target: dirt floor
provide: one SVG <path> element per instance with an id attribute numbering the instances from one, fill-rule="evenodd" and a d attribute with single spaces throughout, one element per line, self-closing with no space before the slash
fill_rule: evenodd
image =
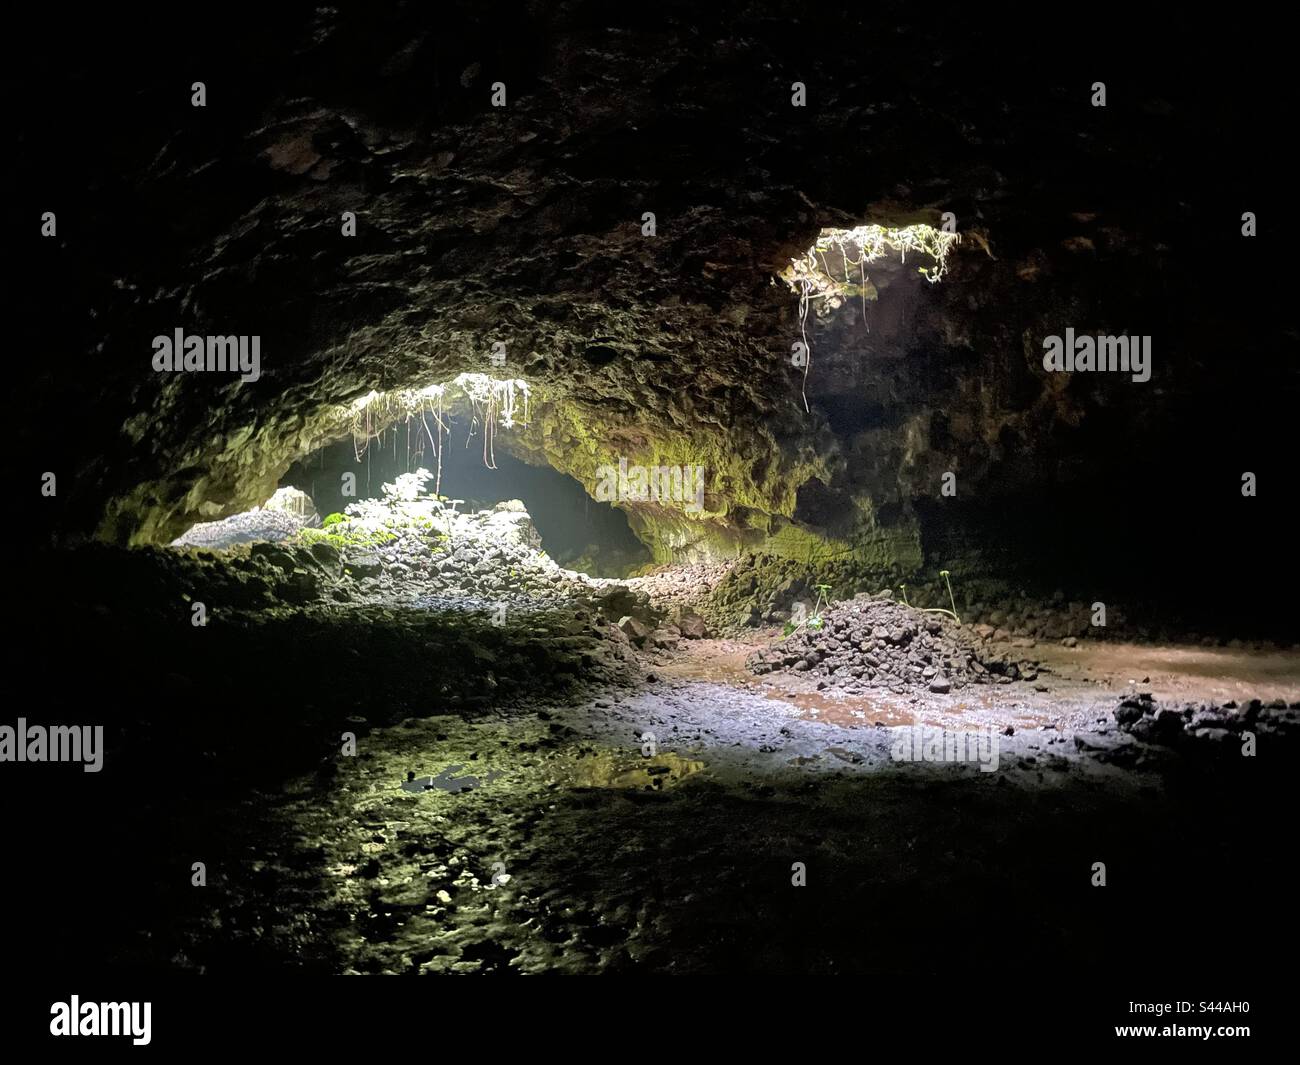
<path id="1" fill-rule="evenodd" d="M 1014 964 L 1105 966 L 1135 920 L 1165 895 L 1165 923 L 1145 930 L 1141 948 L 1153 964 L 1189 951 L 1187 936 L 1172 935 L 1184 902 L 1210 920 L 1224 891 L 1246 893 L 1278 855 L 1255 844 L 1271 836 L 1267 812 L 1242 826 L 1239 806 L 1274 786 L 1221 768 L 1189 768 L 1157 749 L 1116 764 L 1108 759 L 1116 702 L 1137 687 L 1165 698 L 1218 700 L 1247 693 L 1300 699 L 1300 664 L 1281 655 L 1098 644 L 1043 654 L 1055 673 L 1043 682 L 944 696 L 845 698 L 749 676 L 741 664 L 753 644 L 707 639 L 684 645 L 642 688 L 604 690 L 579 703 L 541 701 L 478 716 L 421 718 L 363 733 L 358 757 L 241 803 L 238 836 L 214 864 L 219 873 L 171 961 L 205 971 L 230 971 L 250 965 L 299 966 L 338 972 L 924 972 L 985 965 L 991 952 Z M 999 770 L 987 774 L 972 764 L 899 763 L 890 756 L 898 727 L 919 724 L 997 733 Z M 1111 881 L 1103 891 L 1090 885 L 1092 864 L 1105 861 Z M 805 869 L 806 888 L 791 884 L 797 862 Z"/>
<path id="2" fill-rule="evenodd" d="M 959 695 L 940 696 L 927 692 L 900 698 L 887 691 L 864 698 L 820 692 L 814 682 L 783 676 L 779 684 L 749 673 L 744 662 L 756 647 L 779 638 L 777 630 L 768 630 L 751 640 L 706 640 L 684 645 L 673 661 L 658 668 L 664 678 L 711 682 L 751 692 L 803 712 L 806 717 L 847 728 L 882 723 L 889 726 L 919 724 L 955 727 L 992 724 L 1033 728 L 1054 722 L 1084 728 L 1092 721 L 1090 706 L 1108 719 L 1117 700 L 1136 691 L 1150 692 L 1157 701 L 1210 702 L 1284 699 L 1289 703 L 1300 697 L 1300 654 L 1280 651 L 1268 652 L 1083 640 L 1073 649 L 1050 643 L 1037 644 L 1032 653 L 1047 667 L 1037 682 L 1001 687 L 968 688 Z"/>
<path id="3" fill-rule="evenodd" d="M 1264 740 L 1254 759 L 1143 742 L 1116 727 L 1119 702 L 1148 693 L 1157 703 L 1300 700 L 1300 657 L 1293 653 L 1093 642 L 1032 648 L 1042 665 L 1034 681 L 966 686 L 950 692 L 839 694 L 805 673 L 750 674 L 744 662 L 776 629 L 643 651 L 593 631 L 587 608 L 512 612 L 504 628 L 474 614 L 423 607 L 345 605 L 247 613 L 197 631 L 113 605 L 33 620 L 32 631 L 69 630 L 26 649 L 36 668 L 60 676 L 73 706 L 95 706 L 119 736 L 102 775 L 28 776 L 39 817 L 22 826 L 22 878 L 41 887 L 28 913 L 46 960 L 74 951 L 92 968 L 215 973 L 913 973 L 1075 971 L 1236 965 L 1248 945 L 1234 928 L 1243 915 L 1286 948 L 1296 933 L 1259 885 L 1287 883 L 1295 790 L 1287 751 Z M 922 725 L 963 741 L 964 760 L 927 760 L 911 742 Z M 81 647 L 75 668 L 49 649 Z M 77 841 L 71 874 L 66 831 Z"/>

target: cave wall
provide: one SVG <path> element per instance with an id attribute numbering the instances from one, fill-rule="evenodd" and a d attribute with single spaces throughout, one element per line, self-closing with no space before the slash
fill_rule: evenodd
<path id="1" fill-rule="evenodd" d="M 266 499 L 292 462 L 339 435 L 332 408 L 371 390 L 427 385 L 468 369 L 527 378 L 540 396 L 533 425 L 505 446 L 591 486 L 598 466 L 620 455 L 647 465 L 701 463 L 710 471 L 704 515 L 630 506 L 629 520 L 660 560 L 765 548 L 795 558 L 843 551 L 914 569 L 946 550 L 999 557 L 997 534 L 975 511 L 1044 513 L 1044 500 L 1074 491 L 1096 515 L 1082 541 L 1121 523 L 1141 554 L 1177 523 L 1170 512 L 1237 505 L 1243 469 L 1274 485 L 1293 483 L 1288 415 L 1296 397 L 1293 325 L 1285 318 L 1280 227 L 1243 240 L 1239 213 L 1279 202 L 1269 178 L 1240 165 L 1268 141 L 1267 119 L 1247 105 L 1275 91 L 1269 63 L 1252 61 L 1230 79 L 1214 34 L 1187 35 L 1177 51 L 1151 47 L 1164 28 L 1129 17 L 1117 35 L 1100 18 L 1064 51 L 1034 21 L 961 8 L 941 14 L 892 3 L 843 13 L 730 1 L 707 7 L 672 3 L 639 12 L 601 3 L 370 5 L 356 11 L 291 4 L 241 20 L 85 14 L 52 36 L 36 21 L 14 75 L 47 94 L 58 121 L 23 122 L 18 135 L 17 251 L 30 265 L 14 283 L 28 358 L 15 367 L 17 452 L 60 476 L 58 498 L 20 498 L 21 527 L 41 542 L 154 543 Z M 825 226 L 940 220 L 948 210 L 969 235 L 939 285 L 891 284 L 862 320 L 851 305 L 815 327 L 807 413 L 789 351 L 799 332 L 796 297 L 773 276 Z M 1066 327 L 1155 335 L 1155 376 L 1145 385 L 1042 373 L 1040 337 Z M 152 372 L 150 338 L 174 330 L 261 336 L 260 380 Z M 1206 527 L 1196 515 L 1184 562 L 1226 566 L 1285 543 L 1277 493 Z M 936 488 L 944 471 L 956 473 L 961 506 L 944 509 Z M 1089 107 L 1090 84 L 1104 75 L 1112 98 L 1107 109 Z M 58 212 L 58 238 L 39 237 L 37 208 Z M 191 107 L 190 84 L 203 78 L 209 104 Z M 791 107 L 792 81 L 807 84 L 809 106 Z M 1223 136 L 1208 146 L 1189 132 L 1217 125 Z M 506 83 L 507 107 L 490 106 L 494 82 Z M 342 212 L 356 212 L 356 237 L 341 235 Z M 505 369 L 490 363 L 493 342 L 505 343 Z"/>

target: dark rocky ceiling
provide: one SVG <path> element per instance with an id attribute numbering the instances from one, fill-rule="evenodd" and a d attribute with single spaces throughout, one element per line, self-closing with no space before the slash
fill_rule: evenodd
<path id="1" fill-rule="evenodd" d="M 507 343 L 509 373 L 532 381 L 542 399 L 532 430 L 503 445 L 589 481 L 598 453 L 706 463 L 711 475 L 707 545 L 803 534 L 847 538 L 846 520 L 913 537 L 917 508 L 953 470 L 967 499 L 1022 500 L 1073 483 L 1110 485 L 1120 506 L 1167 482 L 1160 506 L 1234 499 L 1241 469 L 1285 468 L 1285 411 L 1295 396 L 1294 327 L 1284 320 L 1282 220 L 1267 162 L 1281 75 L 1265 33 L 1228 58 L 1215 27 L 1144 25 L 1089 9 L 1066 36 L 1040 16 L 1020 22 L 981 7 L 768 5 L 722 0 L 711 4 L 278 4 L 200 25 L 113 12 L 33 26 L 15 74 L 19 192 L 11 205 L 24 356 L 14 373 L 17 446 L 27 468 L 59 473 L 59 498 L 20 502 L 38 539 L 149 542 L 261 501 L 293 459 L 324 441 L 323 410 L 372 390 L 422 385 L 488 366 L 492 341 Z M 851 306 L 816 330 L 807 414 L 788 352 L 798 335 L 797 298 L 772 277 L 826 226 L 937 221 L 944 210 L 988 242 L 965 241 L 940 285 L 897 285 L 869 309 L 870 330 Z M 1042 374 L 1041 337 L 1065 328 L 1155 335 L 1155 376 L 1146 386 Z M 177 329 L 262 336 L 262 378 L 252 384 L 151 371 L 151 337 Z M 682 545 L 693 533 L 643 514 L 639 530 Z M 1265 234 L 1244 241 L 1239 216 L 1257 209 Z M 58 240 L 38 238 L 40 211 L 58 212 Z M 1210 495 L 1186 499 L 1188 478 L 1218 480 Z M 1171 455 L 1200 463 L 1196 475 L 1169 473 Z M 1094 80 L 1108 82 L 1108 108 L 1088 104 Z M 791 82 L 807 84 L 808 107 L 791 107 Z M 189 105 L 193 81 L 206 82 L 207 108 Z M 356 238 L 340 235 L 342 212 L 357 213 Z M 644 211 L 656 214 L 657 236 L 641 236 Z M 496 81 L 506 84 L 507 107 L 490 106 Z"/>

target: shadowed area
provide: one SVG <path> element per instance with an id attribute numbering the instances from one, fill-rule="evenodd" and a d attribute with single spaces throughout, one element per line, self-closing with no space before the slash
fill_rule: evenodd
<path id="1" fill-rule="evenodd" d="M 376 0 L 361 7 L 276 4 L 247 17 L 224 10 L 15 14 L 11 299 L 20 313 L 8 365 L 12 635 L 4 656 L 16 695 L 0 724 L 0 777 L 13 786 L 8 911 L 21 917 L 11 967 L 133 975 L 751 973 L 958 977 L 988 988 L 1014 973 L 1109 989 L 1140 976 L 1252 974 L 1297 946 L 1286 904 L 1300 702 L 1294 411 L 1300 398 L 1278 133 L 1291 120 L 1288 37 L 1248 7 L 1239 43 L 1217 23 L 1090 8 L 1062 30 L 1056 13 L 885 4 L 811 7 L 745 0 L 629 6 L 597 0 L 422 4 Z"/>

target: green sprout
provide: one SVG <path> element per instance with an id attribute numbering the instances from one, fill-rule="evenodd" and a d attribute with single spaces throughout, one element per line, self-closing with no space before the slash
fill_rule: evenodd
<path id="1" fill-rule="evenodd" d="M 950 573 L 947 569 L 939 571 L 944 580 L 948 590 L 953 617 L 960 623 L 960 619 L 956 611 L 955 600 L 949 579 Z"/>
<path id="2" fill-rule="evenodd" d="M 940 571 L 940 575 L 944 580 L 947 587 L 952 609 L 942 608 L 917 608 L 920 612 L 939 613 L 952 617 L 959 625 L 961 620 L 956 610 L 955 601 L 949 579 L 950 573 L 946 569 Z M 911 608 L 906 598 L 906 584 L 900 584 L 903 596 L 903 604 Z"/>
<path id="3" fill-rule="evenodd" d="M 788 621 L 783 628 L 783 638 L 787 638 L 800 628 L 806 626 L 809 631 L 818 632 L 824 627 L 824 620 L 822 612 L 823 608 L 829 609 L 831 602 L 829 596 L 830 586 L 825 584 L 818 584 L 814 586 L 818 593 L 817 598 L 812 611 L 804 621 L 797 624 Z"/>

